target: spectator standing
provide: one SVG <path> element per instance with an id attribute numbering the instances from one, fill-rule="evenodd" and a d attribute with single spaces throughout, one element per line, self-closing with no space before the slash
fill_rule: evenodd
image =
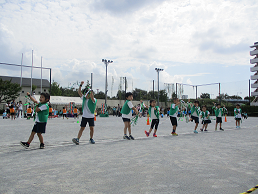
<path id="1" fill-rule="evenodd" d="M 119 104 L 118 103 L 117 111 L 117 115 L 116 116 L 120 117 L 120 109 L 121 109 Z"/>

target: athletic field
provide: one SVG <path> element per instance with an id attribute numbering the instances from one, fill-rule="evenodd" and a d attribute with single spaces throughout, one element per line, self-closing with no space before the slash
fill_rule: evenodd
<path id="1" fill-rule="evenodd" d="M 249 118 L 243 121 L 240 129 L 235 129 L 235 122 L 233 117 L 227 117 L 228 122 L 222 125 L 225 131 L 214 131 L 215 125 L 214 119 L 208 127 L 208 132 L 193 133 L 194 123 L 188 123 L 180 120 L 177 131 L 178 137 L 171 136 L 171 126 L 169 118 L 161 118 L 156 138 L 145 136 L 144 131 L 150 129 L 146 124 L 146 118 L 139 119 L 138 124 L 132 128 L 132 134 L 136 140 L 123 140 L 123 123 L 121 117 L 112 117 L 106 118 L 96 118 L 94 139 L 96 144 L 89 144 L 89 127 L 85 129 L 79 145 L 73 144 L 71 140 L 77 136 L 80 124 L 74 119 L 64 119 L 60 118 L 49 120 L 44 138 L 46 149 L 39 149 L 39 141 L 37 135 L 28 150 L 19 145 L 19 141 L 27 141 L 34 123 L 34 120 L 18 119 L 14 121 L 0 119 L 0 167 L 1 171 L 0 180 L 0 193 L 22 193 L 26 194 L 45 193 L 140 193 L 200 194 L 236 194 L 244 192 L 258 184 L 258 118 Z"/>

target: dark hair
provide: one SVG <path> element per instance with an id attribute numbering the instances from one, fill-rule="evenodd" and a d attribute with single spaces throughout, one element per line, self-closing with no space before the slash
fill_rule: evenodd
<path id="1" fill-rule="evenodd" d="M 50 103 L 49 106 L 50 109 L 52 107 Z"/>
<path id="2" fill-rule="evenodd" d="M 15 106 L 11 105 L 10 108 L 13 108 Z"/>
<path id="3" fill-rule="evenodd" d="M 133 96 L 134 95 L 130 92 L 127 92 L 125 95 L 126 100 L 129 96 Z"/>
<path id="4" fill-rule="evenodd" d="M 73 108 L 78 108 L 76 106 Z"/>
<path id="5" fill-rule="evenodd" d="M 84 88 L 82 91 L 83 96 L 84 95 L 89 91 L 88 88 Z"/>
<path id="6" fill-rule="evenodd" d="M 195 100 L 194 103 L 198 103 L 199 106 L 199 101 L 197 100 Z"/>
<path id="7" fill-rule="evenodd" d="M 203 105 L 202 108 L 205 108 L 203 107 L 207 108 L 206 105 Z"/>
<path id="8" fill-rule="evenodd" d="M 31 108 L 31 106 L 28 107 Z"/>
<path id="9" fill-rule="evenodd" d="M 240 104 L 236 104 L 236 106 L 240 106 Z"/>
<path id="10" fill-rule="evenodd" d="M 41 93 L 40 95 L 44 96 L 47 103 L 50 99 L 50 95 L 47 93 Z"/>
<path id="11" fill-rule="evenodd" d="M 222 105 L 218 103 L 217 106 Z"/>
<path id="12" fill-rule="evenodd" d="M 150 105 L 152 102 L 156 102 L 156 100 L 152 99 L 150 101 Z"/>
<path id="13" fill-rule="evenodd" d="M 62 108 L 65 109 L 65 107 Z"/>

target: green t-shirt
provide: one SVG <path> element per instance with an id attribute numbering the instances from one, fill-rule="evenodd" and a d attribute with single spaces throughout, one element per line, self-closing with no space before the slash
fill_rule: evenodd
<path id="1" fill-rule="evenodd" d="M 130 100 L 126 100 L 126 101 L 122 108 L 121 113 L 124 114 L 128 115 L 132 109 L 132 107 L 131 109 L 128 105 L 128 102 L 130 102 Z"/>
<path id="2" fill-rule="evenodd" d="M 47 108 L 38 112 L 37 113 L 37 117 L 36 122 L 46 122 L 48 121 L 49 111 L 49 107 L 47 103 L 39 103 L 38 106 L 39 108 L 45 105 L 46 107 Z"/>

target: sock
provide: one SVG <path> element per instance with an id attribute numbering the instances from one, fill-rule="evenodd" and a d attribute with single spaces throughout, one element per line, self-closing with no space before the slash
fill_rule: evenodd
<path id="1" fill-rule="evenodd" d="M 127 134 L 124 134 L 125 137 Z"/>
<path id="2" fill-rule="evenodd" d="M 175 130 L 173 128 L 173 133 L 175 133 Z"/>

